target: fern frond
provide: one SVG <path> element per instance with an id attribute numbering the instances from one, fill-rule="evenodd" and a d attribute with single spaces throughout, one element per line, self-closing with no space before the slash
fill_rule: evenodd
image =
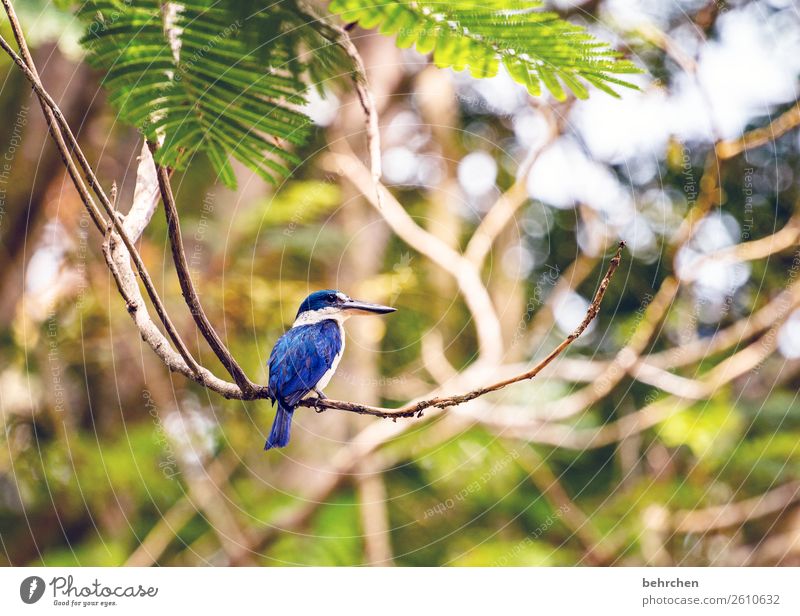
<path id="1" fill-rule="evenodd" d="M 122 120 L 134 125 L 150 140 L 164 139 L 155 157 L 162 164 L 180 168 L 198 152 L 205 152 L 222 182 L 232 188 L 237 182 L 230 163 L 231 155 L 272 183 L 288 174 L 300 162 L 290 147 L 304 144 L 310 131 L 310 121 L 299 109 L 305 102 L 305 76 L 313 73 L 309 65 L 299 58 L 310 50 L 323 69 L 334 74 L 351 71 L 349 58 L 325 37 L 320 26 L 296 7 L 292 0 L 279 0 L 264 7 L 262 2 L 242 10 L 245 3 L 232 0 L 183 0 L 172 4 L 177 8 L 171 27 L 180 44 L 177 60 L 174 56 L 162 13 L 164 3 L 157 0 L 87 0 L 77 12 L 90 23 L 83 41 L 93 65 L 106 71 L 104 85 Z"/>
<path id="2" fill-rule="evenodd" d="M 588 96 L 587 83 L 617 97 L 612 86 L 637 87 L 613 75 L 639 73 L 639 69 L 604 43 L 594 38 L 583 28 L 561 19 L 556 13 L 539 10 L 542 2 L 521 0 L 458 0 L 443 2 L 427 0 L 332 0 L 328 8 L 347 22 L 356 22 L 365 29 L 378 28 L 381 33 L 395 36 L 399 47 L 415 47 L 422 54 L 433 53 L 433 61 L 437 66 L 469 71 L 476 78 L 493 77 L 502 63 L 514 80 L 524 85 L 533 96 L 542 94 L 542 84 L 559 100 L 566 98 L 565 86 L 581 99 Z"/>

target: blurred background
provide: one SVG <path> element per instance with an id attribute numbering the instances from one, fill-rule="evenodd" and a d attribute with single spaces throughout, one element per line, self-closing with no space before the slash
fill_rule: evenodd
<path id="1" fill-rule="evenodd" d="M 800 274 L 799 147 L 800 11 L 792 0 L 709 2 L 705 0 L 561 0 L 551 7 L 618 47 L 646 70 L 620 101 L 596 90 L 587 101 L 534 99 L 505 75 L 481 81 L 430 65 L 428 59 L 373 32 L 353 30 L 380 111 L 384 181 L 416 225 L 399 232 L 372 206 L 362 109 L 346 90 L 311 96 L 315 134 L 292 178 L 273 188 L 239 165 L 237 191 L 222 188 L 203 158 L 173 177 L 189 264 L 206 311 L 252 380 L 264 383 L 268 353 L 308 292 L 327 287 L 399 308 L 391 317 L 350 320 L 345 357 L 326 394 L 338 399 L 392 407 L 434 391 L 460 392 L 522 372 L 544 356 L 580 322 L 620 238 L 628 246 L 598 318 L 566 354 L 535 379 L 456 408 L 397 423 L 335 411 L 297 410 L 291 446 L 283 450 L 261 451 L 274 414 L 268 403 L 229 401 L 169 372 L 139 338 L 105 264 L 97 235 L 62 165 L 30 87 L 5 55 L 0 64 L 0 341 L 0 563 L 7 565 L 800 565 Z M 82 26 L 67 12 L 39 0 L 16 3 L 44 83 L 56 98 L 106 185 L 117 182 L 123 209 L 132 199 L 141 136 L 118 122 L 78 44 Z M 141 252 L 190 350 L 220 376 L 224 370 L 198 334 L 175 279 L 160 208 L 141 241 Z M 421 229 L 464 256 L 462 281 L 419 246 Z"/>

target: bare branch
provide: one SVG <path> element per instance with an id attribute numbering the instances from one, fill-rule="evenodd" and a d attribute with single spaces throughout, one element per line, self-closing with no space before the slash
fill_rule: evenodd
<path id="1" fill-rule="evenodd" d="M 371 188 L 369 172 L 353 153 L 345 151 L 341 153 L 334 153 L 322 160 L 329 170 L 342 173 L 365 197 L 378 211 L 393 231 L 410 246 L 452 275 L 457 282 L 463 298 L 475 321 L 479 343 L 481 359 L 494 364 L 499 363 L 502 356 L 502 331 L 494 305 L 476 267 L 464 257 L 437 237 L 418 225 L 389 191 L 382 184 L 379 189 L 383 194 L 383 207 L 379 206 Z"/>
<path id="2" fill-rule="evenodd" d="M 199 330 L 230 375 L 245 395 L 250 395 L 259 387 L 251 382 L 219 336 L 205 313 L 191 278 L 181 232 L 179 216 L 169 179 L 168 171 L 154 162 L 158 186 L 164 206 L 172 255 L 184 299 Z M 154 143 L 148 143 L 150 150 L 154 152 L 156 147 Z"/>
<path id="3" fill-rule="evenodd" d="M 674 531 L 680 533 L 703 533 L 735 526 L 740 526 L 752 520 L 769 515 L 779 514 L 800 500 L 800 481 L 793 481 L 755 497 L 740 501 L 693 511 L 678 511 L 671 516 L 671 526 Z"/>
<path id="4" fill-rule="evenodd" d="M 124 567 L 146 567 L 156 564 L 161 556 L 181 530 L 194 516 L 197 512 L 195 505 L 187 497 L 182 497 L 168 510 L 159 516 L 157 524 L 148 533 L 125 562 Z"/>
<path id="5" fill-rule="evenodd" d="M 465 403 L 492 392 L 502 389 L 508 385 L 533 378 L 555 359 L 575 340 L 581 335 L 597 315 L 601 304 L 610 282 L 620 263 L 624 242 L 620 243 L 599 286 L 583 320 L 574 331 L 570 334 L 554 349 L 531 369 L 523 373 L 487 386 L 482 387 L 463 394 L 430 398 L 410 403 L 397 409 L 389 409 L 331 400 L 301 400 L 301 406 L 320 408 L 333 408 L 362 414 L 394 419 L 421 416 L 424 410 L 432 407 L 443 409 Z"/>
<path id="6" fill-rule="evenodd" d="M 780 136 L 800 125 L 800 104 L 797 104 L 773 120 L 769 125 L 748 132 L 738 139 L 719 142 L 716 147 L 716 154 L 722 159 L 729 159 L 748 149 L 754 149 L 775 141 Z"/>
<path id="7" fill-rule="evenodd" d="M 692 263 L 692 267 L 681 277 L 681 282 L 690 282 L 694 281 L 704 265 L 714 263 L 729 264 L 765 258 L 796 245 L 800 239 L 800 216 L 793 216 L 782 229 L 771 235 L 755 240 L 740 243 L 703 256 Z"/>
<path id="8" fill-rule="evenodd" d="M 358 50 L 346 31 L 338 25 L 330 25 L 338 35 L 337 41 L 352 60 L 357 69 L 352 76 L 358 97 L 366 118 L 367 143 L 370 159 L 370 169 L 377 202 L 379 208 L 383 207 L 383 199 L 380 187 L 382 172 L 379 119 L 377 108 L 371 91 L 368 86 L 365 66 Z"/>
<path id="9" fill-rule="evenodd" d="M 547 300 L 534 315 L 528 328 L 529 332 L 522 343 L 523 351 L 536 348 L 551 330 L 554 321 L 555 311 L 552 301 L 560 295 L 576 289 L 591 274 L 599 260 L 594 256 L 589 256 L 581 251 L 571 263 L 558 278 L 548 296 Z"/>
<path id="10" fill-rule="evenodd" d="M 519 209 L 528 199 L 528 191 L 527 180 L 533 166 L 541 154 L 555 139 L 558 135 L 558 126 L 552 111 L 548 110 L 545 114 L 549 128 L 547 136 L 543 142 L 530 150 L 518 169 L 515 181 L 509 189 L 505 191 L 491 207 L 480 223 L 470 239 L 464 252 L 465 257 L 477 267 L 481 267 L 499 234 L 503 231 Z"/>
<path id="11" fill-rule="evenodd" d="M 709 339 L 701 338 L 684 345 L 655 353 L 646 356 L 645 360 L 647 364 L 665 369 L 673 369 L 689 365 L 708 358 L 745 341 L 762 331 L 770 327 L 785 310 L 787 306 L 791 310 L 800 305 L 800 286 L 795 284 L 783 291 L 756 312 L 751 314 L 746 318 L 740 319 L 725 329 L 720 331 Z"/>

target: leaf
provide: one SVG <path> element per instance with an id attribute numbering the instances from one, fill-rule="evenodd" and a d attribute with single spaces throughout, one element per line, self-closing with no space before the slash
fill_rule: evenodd
<path id="1" fill-rule="evenodd" d="M 306 101 L 306 78 L 325 79 L 352 71 L 352 63 L 331 37 L 325 25 L 302 12 L 292 0 L 280 0 L 269 4 L 228 0 L 185 0 L 169 5 L 175 7 L 173 18 L 165 19 L 163 10 L 167 3 L 156 0 L 88 0 L 78 10 L 78 15 L 89 24 L 82 40 L 92 64 L 106 72 L 103 83 L 122 120 L 137 127 L 148 139 L 164 142 L 155 155 L 160 164 L 181 168 L 198 152 L 206 153 L 221 182 L 233 189 L 237 181 L 229 158 L 234 157 L 272 184 L 287 176 L 301 162 L 291 149 L 308 141 L 311 120 L 299 110 Z M 178 44 L 177 59 L 171 45 L 170 32 Z M 310 55 L 308 63 L 301 58 Z"/>
<path id="2" fill-rule="evenodd" d="M 586 98 L 589 93 L 586 83 L 617 97 L 612 85 L 637 89 L 635 85 L 613 76 L 641 72 L 634 64 L 622 58 L 605 43 L 597 41 L 583 28 L 561 19 L 557 14 L 541 10 L 542 2 L 519 0 L 460 0 L 444 3 L 427 0 L 332 0 L 328 8 L 348 22 L 356 22 L 367 29 L 379 26 L 381 34 L 396 35 L 398 47 L 415 46 L 421 54 L 433 53 L 433 63 L 440 68 L 468 69 L 475 78 L 493 77 L 501 61 L 513 79 L 524 86 L 534 97 L 542 94 L 542 83 L 556 99 L 563 100 L 566 96 L 565 86 L 579 98 Z"/>

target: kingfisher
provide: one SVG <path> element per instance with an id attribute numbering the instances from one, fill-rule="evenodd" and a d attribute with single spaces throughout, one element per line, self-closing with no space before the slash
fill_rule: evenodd
<path id="1" fill-rule="evenodd" d="M 294 410 L 305 397 L 313 391 L 320 400 L 325 398 L 323 390 L 335 373 L 345 347 L 344 323 L 350 316 L 358 314 L 384 314 L 394 312 L 396 308 L 355 300 L 337 290 L 327 289 L 312 293 L 301 303 L 292 327 L 276 342 L 269 359 L 269 380 L 268 393 L 273 404 L 277 403 L 277 412 L 264 450 L 285 446 L 289 443 L 291 423 Z"/>

